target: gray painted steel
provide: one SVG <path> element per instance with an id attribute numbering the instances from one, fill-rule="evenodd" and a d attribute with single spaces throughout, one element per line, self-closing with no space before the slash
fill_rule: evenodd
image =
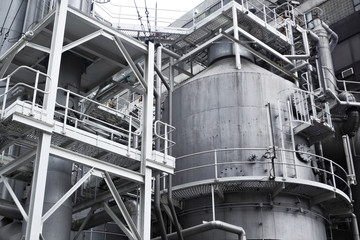
<path id="1" fill-rule="evenodd" d="M 71 177 L 72 163 L 55 157 L 50 157 L 49 162 L 47 181 L 44 203 L 44 212 L 51 208 L 71 187 Z M 45 239 L 62 240 L 68 240 L 70 236 L 72 213 L 72 200 L 70 197 L 64 204 L 60 206 L 58 210 L 48 219 L 44 222 L 44 226 L 43 235 Z"/>
<path id="2" fill-rule="evenodd" d="M 295 86 L 290 82 L 242 58 L 242 69 L 238 71 L 235 67 L 234 58 L 226 58 L 217 61 L 210 67 L 175 90 L 173 96 L 173 107 L 174 111 L 173 122 L 176 129 L 173 135 L 177 144 L 173 150 L 174 155 L 178 157 L 188 154 L 215 149 L 236 148 L 262 148 L 270 146 L 266 104 L 271 103 L 271 107 L 275 137 L 275 145 L 281 146 L 277 111 L 278 99 L 284 98 L 287 89 L 292 90 Z M 248 239 L 308 239 L 313 240 L 326 239 L 326 233 L 325 226 L 320 209 L 308 208 L 306 199 L 281 194 L 271 203 L 268 193 L 259 191 L 241 192 L 241 182 L 239 182 L 239 193 L 224 193 L 224 199 L 216 199 L 216 220 L 227 222 L 244 228 Z M 211 204 L 211 196 L 205 195 L 204 197 L 188 200 L 184 199 L 184 208 L 179 214 L 179 219 L 184 229 L 212 219 Z M 218 177 L 255 176 L 265 176 L 269 174 L 271 165 L 254 162 L 254 164 L 226 164 L 218 166 Z M 213 179 L 215 175 L 212 167 L 176 173 L 174 177 L 174 186 L 207 179 Z M 217 154 L 218 163 L 238 161 L 248 161 L 253 154 L 257 155 L 259 159 L 266 151 L 245 150 Z M 213 163 L 213 155 L 207 154 L 178 160 L 176 171 L 196 166 Z M 216 231 L 204 233 L 187 239 L 237 239 L 233 235 Z M 311 180 L 318 180 L 310 169 L 300 168 L 297 173 L 301 178 Z M 276 167 L 277 176 L 283 176 L 282 168 Z M 287 175 L 291 177 L 294 169 L 287 169 Z M 287 111 L 287 106 L 283 104 L 281 108 L 282 113 Z M 296 143 L 305 143 L 305 140 L 298 137 Z M 297 165 L 302 163 L 296 158 Z M 286 144 L 286 148 L 291 149 L 290 145 Z"/>

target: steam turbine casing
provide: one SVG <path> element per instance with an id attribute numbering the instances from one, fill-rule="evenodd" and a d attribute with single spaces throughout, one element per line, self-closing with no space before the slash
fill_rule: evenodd
<path id="1" fill-rule="evenodd" d="M 269 160 L 267 148 L 271 145 L 269 125 L 266 104 L 270 103 L 271 107 L 275 146 L 281 146 L 281 134 L 279 122 L 278 100 L 287 98 L 286 92 L 291 92 L 296 86 L 292 83 L 244 59 L 240 70 L 236 69 L 234 58 L 226 58 L 217 61 L 207 69 L 173 91 L 173 124 L 176 128 L 172 139 L 177 143 L 173 148 L 173 154 L 177 159 L 175 173 L 173 180 L 174 196 L 180 198 L 183 203 L 183 209 L 179 213 L 179 220 L 184 229 L 213 219 L 211 208 L 211 196 L 208 192 L 190 196 L 185 194 L 180 196 L 175 193 L 180 189 L 189 189 L 190 195 L 201 188 L 194 190 L 191 194 L 191 187 L 216 178 L 220 180 L 232 179 L 230 184 L 220 182 L 220 194 L 215 194 L 215 211 L 216 219 L 245 228 L 248 239 L 308 239 L 313 240 L 326 239 L 326 233 L 324 219 L 317 217 L 322 215 L 321 210 L 315 207 L 309 209 L 307 200 L 300 197 L 280 194 L 272 201 L 269 193 L 260 188 L 246 188 L 248 183 L 240 179 L 263 176 L 264 186 L 268 180 L 271 170 L 271 164 L 263 163 Z M 237 239 L 236 235 L 219 231 L 213 231 L 206 233 L 202 233 L 186 239 Z M 308 168 L 297 168 L 297 175 L 306 180 L 317 181 L 317 176 Z M 277 177 L 291 177 L 294 170 L 289 167 L 282 168 L 280 164 L 275 164 L 275 172 Z M 295 161 L 299 165 L 304 164 L 290 155 L 286 157 L 289 162 Z M 281 114 L 288 112 L 288 105 L 280 104 Z M 218 149 L 216 155 L 217 171 L 214 166 L 214 149 Z M 180 156 L 198 153 L 204 151 L 211 152 L 185 157 Z M 305 139 L 297 137 L 295 142 L 306 143 Z M 288 149 L 293 148 L 289 142 L 285 142 L 284 147 Z M 253 148 L 251 149 L 239 149 L 231 150 L 231 148 Z M 239 177 L 239 181 L 233 180 L 235 176 Z"/>

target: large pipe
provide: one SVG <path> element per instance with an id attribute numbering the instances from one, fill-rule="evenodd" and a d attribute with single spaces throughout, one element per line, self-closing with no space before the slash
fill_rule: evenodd
<path id="1" fill-rule="evenodd" d="M 12 202 L 2 199 L 0 199 L 0 215 L 8 218 L 22 220 L 23 218 L 19 210 L 16 205 L 15 206 Z"/>
<path id="2" fill-rule="evenodd" d="M 238 235 L 239 239 L 240 240 L 246 240 L 246 235 L 245 230 L 241 227 L 223 222 L 221 221 L 212 221 L 210 222 L 205 222 L 202 224 L 182 230 L 182 234 L 185 238 L 186 237 L 194 235 L 215 229 L 217 229 L 233 233 Z M 169 240 L 178 239 L 177 235 L 176 233 L 172 233 L 167 235 Z M 151 240 L 161 240 L 160 237 L 156 237 L 158 238 L 154 238 Z"/>
<path id="3" fill-rule="evenodd" d="M 329 42 L 330 51 L 333 52 L 333 51 L 336 46 L 338 42 L 339 37 L 338 36 L 326 23 L 322 22 L 322 25 L 326 31 L 327 31 L 329 35 L 330 33 L 330 44 Z"/>
<path id="4" fill-rule="evenodd" d="M 322 21 L 318 18 L 313 21 L 315 22 L 314 23 L 315 27 L 313 31 L 317 35 L 319 39 L 318 43 L 317 48 L 318 53 L 321 67 L 320 71 L 323 71 L 323 81 L 324 91 L 330 90 L 331 92 L 336 93 L 336 82 L 333 64 L 332 59 L 331 50 L 329 40 L 328 38 L 329 32 L 324 25 Z M 335 42 L 335 38 L 332 42 L 332 47 L 334 47 Z"/>

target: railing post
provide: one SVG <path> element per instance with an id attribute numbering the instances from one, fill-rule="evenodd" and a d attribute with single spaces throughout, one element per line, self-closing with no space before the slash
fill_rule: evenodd
<path id="1" fill-rule="evenodd" d="M 335 175 L 333 166 L 333 162 L 331 160 L 330 162 L 330 168 L 332 176 L 333 186 L 335 188 L 336 188 Z"/>
<path id="2" fill-rule="evenodd" d="M 69 102 L 70 90 L 67 90 L 66 97 L 65 107 L 64 116 L 63 131 L 64 134 L 66 131 L 66 125 L 68 113 L 68 108 Z"/>
<path id="3" fill-rule="evenodd" d="M 290 101 L 288 99 L 287 103 L 288 107 L 289 119 L 290 127 L 291 141 L 292 145 L 293 159 L 294 173 L 294 177 L 297 178 L 296 161 L 297 158 L 296 155 L 295 141 L 293 128 L 292 108 Z"/>
<path id="4" fill-rule="evenodd" d="M 165 139 L 164 144 L 164 163 L 166 163 L 166 159 L 168 154 L 168 135 L 167 128 L 167 124 L 164 124 L 164 135 Z"/>
<path id="5" fill-rule="evenodd" d="M 132 129 L 131 131 L 132 127 L 132 116 L 130 116 L 129 125 L 128 141 L 128 143 L 127 156 L 130 156 L 131 140 L 131 135 Z"/>
<path id="6" fill-rule="evenodd" d="M 219 179 L 218 178 L 218 172 L 217 157 L 217 151 L 215 148 L 214 155 L 214 160 L 215 174 L 215 180 Z"/>
<path id="7" fill-rule="evenodd" d="M 264 3 L 263 8 L 264 14 L 264 18 L 265 26 L 267 24 L 267 20 L 266 7 Z"/>
<path id="8" fill-rule="evenodd" d="M 3 104 L 1 114 L 1 118 L 4 118 L 6 105 L 7 96 L 9 87 L 10 78 L 8 75 L 6 83 L 5 90 L 3 98 Z"/>
<path id="9" fill-rule="evenodd" d="M 211 188 L 212 204 L 212 216 L 214 222 L 216 220 L 215 211 L 215 199 L 214 186 L 215 185 L 211 184 Z"/>
<path id="10" fill-rule="evenodd" d="M 38 86 L 39 75 L 40 71 L 38 69 L 36 72 L 35 84 L 34 85 L 34 90 L 32 103 L 31 112 L 31 113 L 29 114 L 34 115 L 34 110 L 36 98 Z"/>

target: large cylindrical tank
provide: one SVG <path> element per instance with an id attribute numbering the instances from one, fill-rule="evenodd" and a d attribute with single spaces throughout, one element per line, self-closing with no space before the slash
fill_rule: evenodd
<path id="1" fill-rule="evenodd" d="M 202 188 L 190 188 L 196 185 L 217 178 L 221 183 L 215 183 L 215 210 L 216 220 L 222 221 L 244 227 L 248 239 L 287 239 L 298 240 L 302 239 L 319 240 L 326 240 L 326 226 L 322 214 L 322 210 L 316 207 L 309 208 L 308 199 L 297 196 L 281 194 L 272 199 L 268 192 L 260 188 L 250 188 L 252 177 L 264 176 L 260 181 L 271 182 L 269 177 L 273 170 L 271 164 L 262 164 L 271 158 L 271 154 L 267 148 L 272 145 L 271 131 L 273 133 L 275 145 L 292 149 L 290 136 L 284 136 L 279 120 L 281 114 L 289 129 L 289 115 L 283 116 L 290 111 L 286 99 L 296 86 L 291 82 L 272 73 L 246 59 L 242 59 L 240 70 L 236 69 L 234 58 L 221 58 L 204 71 L 180 86 L 173 93 L 173 125 L 177 128 L 172 137 L 177 144 L 173 148 L 173 154 L 177 159 L 174 180 L 174 191 L 184 188 L 189 190 L 182 197 L 183 208 L 179 213 L 179 219 L 183 229 L 213 220 L 211 195 L 206 190 L 206 185 Z M 293 174 L 294 170 L 289 164 L 284 168 L 277 164 L 275 168 L 276 177 L 295 177 L 315 181 L 319 180 L 310 167 L 297 167 L 297 172 Z M 186 239 L 239 239 L 236 235 L 219 231 L 213 231 L 196 235 Z M 292 154 L 285 154 L 289 162 L 294 162 L 299 166 L 305 164 Z M 295 143 L 307 144 L 305 139 L 296 136 Z M 269 122 L 267 104 L 271 106 L 272 123 Z M 220 186 L 223 178 L 228 178 L 231 184 Z M 248 180 L 243 182 L 233 179 L 238 177 Z M 309 151 L 313 153 L 313 148 L 309 147 Z M 191 154 L 196 154 L 192 156 L 180 157 Z M 216 160 L 217 169 L 213 166 Z M 214 149 L 218 149 L 215 154 Z"/>

